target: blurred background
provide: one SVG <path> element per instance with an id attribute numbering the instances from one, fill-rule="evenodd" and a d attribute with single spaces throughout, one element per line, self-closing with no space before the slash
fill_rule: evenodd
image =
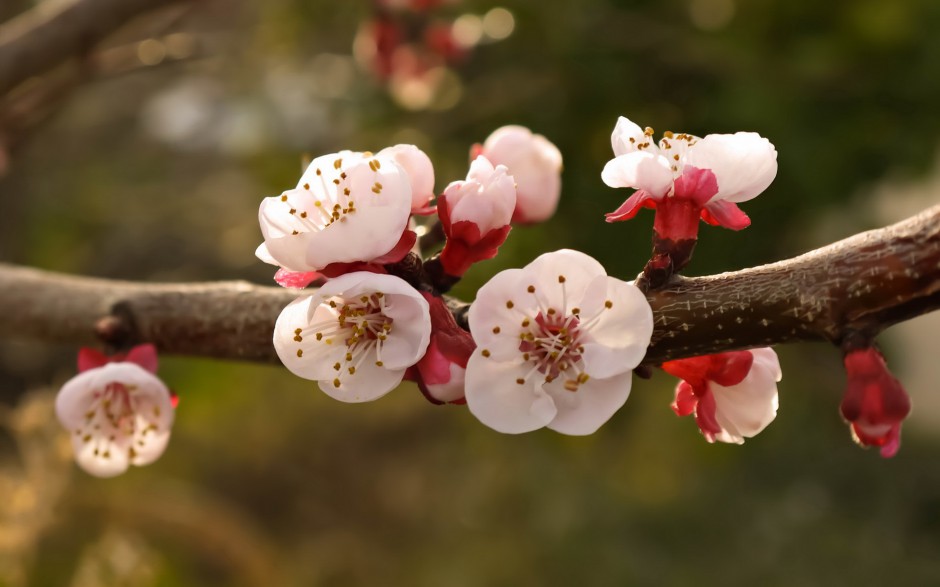
<path id="1" fill-rule="evenodd" d="M 652 214 L 611 226 L 602 220 L 627 194 L 604 186 L 598 174 L 611 155 L 609 135 L 619 114 L 656 129 L 699 134 L 751 130 L 769 138 L 779 150 L 779 175 L 765 195 L 743 206 L 754 222 L 745 232 L 705 229 L 689 274 L 708 274 L 778 260 L 905 217 L 940 200 L 940 4 L 932 0 L 496 0 L 434 1 L 204 0 L 145 15 L 116 33 L 90 58 L 95 67 L 67 64 L 0 105 L 0 260 L 71 273 L 149 281 L 244 279 L 270 285 L 273 270 L 252 255 L 261 238 L 255 214 L 261 198 L 295 185 L 303 157 L 344 149 L 375 150 L 400 142 L 417 144 L 435 161 L 438 190 L 466 174 L 469 147 L 505 123 L 524 124 L 558 144 L 565 160 L 561 206 L 554 220 L 514 230 L 498 258 L 475 266 L 455 292 L 466 300 L 497 270 L 523 265 L 542 252 L 568 246 L 594 255 L 617 277 L 634 277 L 648 256 Z M 163 356 L 161 376 L 181 397 L 173 439 L 162 460 L 113 480 L 93 479 L 71 464 L 68 440 L 51 414 L 55 390 L 73 373 L 75 349 L 12 339 L 0 343 L 0 586 L 347 586 L 742 585 L 940 585 L 940 408 L 936 315 L 890 329 L 881 343 L 915 405 L 896 459 L 855 447 L 837 411 L 844 383 L 838 350 L 820 343 L 778 348 L 784 371 L 778 419 L 743 446 L 707 445 L 691 419 L 677 419 L 669 409 L 674 381 L 662 375 L 636 383 L 628 405 L 593 437 L 569 439 L 545 430 L 515 438 L 487 430 L 462 407 L 429 405 L 410 384 L 367 406 L 338 404 L 280 367 Z M 34 8 L 34 1 L 2 0 L 0 19 Z"/>

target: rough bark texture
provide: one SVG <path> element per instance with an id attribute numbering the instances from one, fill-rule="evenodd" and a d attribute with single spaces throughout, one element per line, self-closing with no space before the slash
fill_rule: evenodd
<path id="1" fill-rule="evenodd" d="M 696 278 L 678 278 L 647 295 L 654 312 L 655 328 L 646 364 L 657 364 L 669 359 L 797 341 L 828 341 L 838 344 L 851 344 L 853 340 L 873 336 L 889 325 L 940 308 L 940 205 L 892 226 L 864 233 L 792 259 L 735 272 Z M 46 341 L 89 345 L 103 339 L 120 345 L 150 341 L 166 353 L 246 360 L 276 361 L 271 341 L 276 317 L 297 292 L 239 282 L 192 284 L 147 284 L 77 277 L 0 264 L 0 336 L 33 338 Z M 452 304 L 459 319 L 466 309 Z"/>
<path id="2" fill-rule="evenodd" d="M 18 85 L 33 76 L 41 74 L 70 59 L 84 54 L 121 26 L 137 16 L 185 0 L 66 0 L 58 2 L 46 2 L 0 26 L 0 97 Z"/>

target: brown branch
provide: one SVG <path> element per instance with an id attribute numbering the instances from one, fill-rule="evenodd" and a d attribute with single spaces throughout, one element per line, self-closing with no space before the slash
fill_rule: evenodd
<path id="1" fill-rule="evenodd" d="M 655 316 L 655 329 L 646 364 L 656 364 L 665 360 L 722 351 L 798 341 L 830 341 L 839 345 L 852 336 L 871 337 L 890 325 L 940 308 L 940 205 L 890 227 L 863 233 L 795 258 L 768 265 L 708 277 L 680 278 L 648 295 Z M 166 353 L 246 360 L 276 361 L 271 341 L 276 316 L 297 292 L 239 282 L 192 284 L 150 284 L 77 277 L 0 264 L 0 337 L 32 337 L 43 341 L 92 345 L 100 335 L 114 343 L 153 342 Z"/>
<path id="2" fill-rule="evenodd" d="M 4 95 L 29 78 L 43 73 L 72 58 L 83 55 L 123 25 L 137 16 L 185 0 L 67 0 L 60 2 L 44 3 L 0 26 L 0 96 Z"/>

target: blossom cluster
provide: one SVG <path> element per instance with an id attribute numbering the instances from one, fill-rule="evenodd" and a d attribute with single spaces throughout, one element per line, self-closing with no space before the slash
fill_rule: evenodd
<path id="1" fill-rule="evenodd" d="M 415 145 L 395 145 L 375 152 L 343 151 L 314 158 L 293 188 L 261 201 L 258 216 L 263 239 L 255 255 L 278 268 L 273 278 L 281 286 L 303 290 L 280 314 L 274 328 L 273 345 L 282 363 L 295 375 L 315 382 L 326 395 L 347 403 L 377 400 L 408 379 L 434 404 L 464 404 L 478 420 L 499 432 L 517 434 L 545 427 L 570 436 L 593 434 L 623 406 L 630 394 L 634 370 L 643 363 L 654 334 L 654 316 L 645 294 L 665 284 L 690 261 L 701 221 L 740 231 L 751 222 L 737 206 L 766 190 L 777 172 L 776 149 L 756 133 L 698 136 L 669 132 L 655 145 L 652 131 L 621 117 L 611 136 L 614 155 L 600 176 L 610 186 L 636 189 L 607 220 L 631 220 L 642 207 L 654 208 L 653 256 L 634 284 L 609 275 L 600 263 L 584 253 L 565 249 L 543 254 L 524 267 L 501 271 L 481 287 L 469 309 L 444 295 L 476 263 L 494 257 L 515 224 L 547 221 L 557 208 L 561 187 L 561 153 L 550 141 L 520 126 L 503 127 L 472 148 L 467 178 L 450 182 L 438 194 L 432 159 Z M 79 353 L 79 374 L 63 386 L 56 403 L 57 416 L 70 434 L 79 465 L 93 475 L 112 476 L 155 460 L 166 449 L 177 399 L 156 376 L 156 349 L 144 344 L 110 357 L 86 348 Z M 753 348 L 665 361 L 660 368 L 679 379 L 671 409 L 679 416 L 691 416 L 707 441 L 740 444 L 763 430 L 776 418 L 781 367 L 771 348 Z M 840 409 L 859 445 L 880 447 L 883 456 L 893 456 L 899 447 L 901 423 L 910 410 L 910 400 L 870 340 L 854 340 L 844 349 L 848 386 Z"/>

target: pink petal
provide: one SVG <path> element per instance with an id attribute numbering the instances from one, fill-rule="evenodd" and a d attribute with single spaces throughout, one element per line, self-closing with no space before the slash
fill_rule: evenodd
<path id="1" fill-rule="evenodd" d="M 750 218 L 734 203 L 722 200 L 709 202 L 702 211 L 702 218 L 706 223 L 717 226 L 721 226 L 735 231 L 743 229 L 750 225 Z"/>
<path id="2" fill-rule="evenodd" d="M 675 399 L 671 406 L 674 412 L 680 417 L 689 415 L 693 413 L 698 403 L 698 399 L 695 395 L 692 387 L 687 381 L 680 381 L 676 388 L 676 392 Z"/>
<path id="3" fill-rule="evenodd" d="M 152 344 L 143 344 L 133 347 L 128 353 L 125 360 L 138 365 L 151 373 L 156 374 L 158 366 L 157 348 Z"/>
<path id="4" fill-rule="evenodd" d="M 316 281 L 325 277 L 319 272 L 314 271 L 308 272 L 291 272 L 282 268 L 275 273 L 274 279 L 276 283 L 286 288 L 304 288 Z"/>
<path id="5" fill-rule="evenodd" d="M 749 351 L 733 351 L 731 352 L 721 353 L 711 356 L 716 359 L 716 364 L 709 374 L 709 378 L 724 387 L 729 387 L 741 383 L 749 373 L 753 364 L 754 358 L 753 354 Z"/>
<path id="6" fill-rule="evenodd" d="M 718 192 L 718 183 L 715 175 L 711 170 L 697 168 L 688 164 L 684 169 L 682 174 L 674 183 L 674 196 L 678 198 L 690 199 L 699 206 L 703 206 L 707 202 Z"/>
<path id="7" fill-rule="evenodd" d="M 108 363 L 110 360 L 106 355 L 95 349 L 84 347 L 79 350 L 77 358 L 78 370 L 80 374 L 91 369 L 98 368 Z"/>
<path id="8" fill-rule="evenodd" d="M 638 212 L 643 207 L 650 204 L 655 205 L 655 203 L 647 192 L 643 190 L 637 190 L 614 211 L 610 213 L 605 214 L 606 221 L 610 223 L 632 219 Z"/>

